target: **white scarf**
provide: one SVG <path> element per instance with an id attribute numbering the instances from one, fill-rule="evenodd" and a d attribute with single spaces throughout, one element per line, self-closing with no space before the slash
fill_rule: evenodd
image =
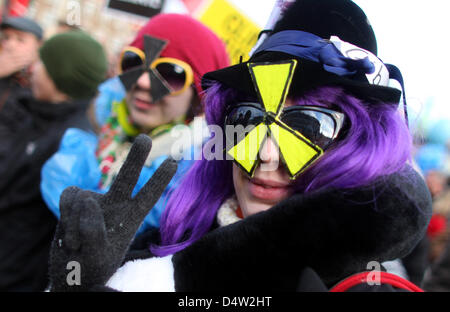
<path id="1" fill-rule="evenodd" d="M 218 210 L 217 215 L 217 220 L 219 225 L 222 226 L 227 226 L 240 220 L 242 219 L 238 217 L 236 212 L 238 207 L 238 203 L 236 197 L 234 196 L 225 201 L 220 207 Z"/>

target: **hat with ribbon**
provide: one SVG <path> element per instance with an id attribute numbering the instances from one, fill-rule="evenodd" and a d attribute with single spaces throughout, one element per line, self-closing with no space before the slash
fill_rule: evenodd
<path id="1" fill-rule="evenodd" d="M 275 62 L 290 59 L 296 59 L 298 63 L 292 81 L 289 92 L 289 96 L 295 96 L 320 86 L 340 86 L 355 96 L 371 103 L 383 102 L 398 105 L 402 92 L 398 89 L 389 86 L 389 79 L 397 79 L 403 87 L 403 83 L 400 72 L 395 66 L 383 63 L 377 56 L 377 45 L 375 35 L 366 15 L 356 4 L 349 0 L 298 0 L 289 6 L 267 37 L 255 50 L 248 61 L 232 66 L 205 74 L 202 80 L 202 86 L 205 90 L 210 86 L 211 82 L 218 81 L 228 86 L 244 92 L 252 96 L 256 96 L 248 64 L 254 63 Z"/>

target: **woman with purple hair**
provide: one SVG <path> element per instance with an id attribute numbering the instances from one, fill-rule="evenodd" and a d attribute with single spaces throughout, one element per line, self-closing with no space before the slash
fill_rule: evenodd
<path id="1" fill-rule="evenodd" d="M 398 110 L 401 91 L 387 86 L 393 70 L 378 58 L 375 36 L 363 11 L 350 0 L 297 0 L 286 12 L 248 61 L 206 74 L 203 79 L 205 113 L 208 124 L 216 126 L 210 140 L 204 145 L 203 156 L 186 175 L 179 188 L 173 192 L 162 216 L 160 229 L 147 232 L 131 241 L 140 223 L 174 173 L 174 162 L 166 161 L 150 181 L 133 199 L 130 195 L 151 144 L 145 136 L 138 137 L 110 192 L 103 196 L 73 188 L 66 189 L 61 199 L 61 218 L 51 253 L 50 271 L 53 291 L 89 290 L 95 288 L 125 291 L 222 291 L 226 290 L 325 291 L 360 290 L 369 291 L 398 290 L 420 291 L 417 287 L 405 280 L 382 271 L 381 263 L 406 256 L 424 236 L 431 213 L 431 199 L 423 180 L 410 165 L 411 139 L 405 119 Z M 80 280 L 69 283 L 66 269 L 68 261 L 76 261 L 81 267 Z"/>

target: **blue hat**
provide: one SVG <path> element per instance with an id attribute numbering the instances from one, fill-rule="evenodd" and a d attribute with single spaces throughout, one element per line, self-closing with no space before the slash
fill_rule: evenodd
<path id="1" fill-rule="evenodd" d="M 39 24 L 38 24 L 34 21 L 28 18 L 22 17 L 6 17 L 2 22 L 0 26 L 1 29 L 11 28 L 26 32 L 31 33 L 37 37 L 40 41 L 43 37 L 43 31 Z"/>

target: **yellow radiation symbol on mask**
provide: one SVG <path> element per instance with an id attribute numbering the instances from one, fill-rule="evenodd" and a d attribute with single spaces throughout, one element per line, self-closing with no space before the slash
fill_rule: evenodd
<path id="1" fill-rule="evenodd" d="M 295 69 L 297 65 L 297 61 L 293 59 L 287 61 L 264 63 L 249 63 L 248 65 L 254 86 L 265 111 L 265 116 L 264 121 L 257 125 L 239 142 L 227 151 L 227 152 L 233 159 L 248 175 L 253 176 L 256 169 L 260 161 L 258 157 L 260 149 L 269 135 L 279 148 L 281 158 L 293 180 L 324 152 L 322 149 L 313 143 L 299 132 L 293 129 L 287 125 L 280 119 Z"/>

